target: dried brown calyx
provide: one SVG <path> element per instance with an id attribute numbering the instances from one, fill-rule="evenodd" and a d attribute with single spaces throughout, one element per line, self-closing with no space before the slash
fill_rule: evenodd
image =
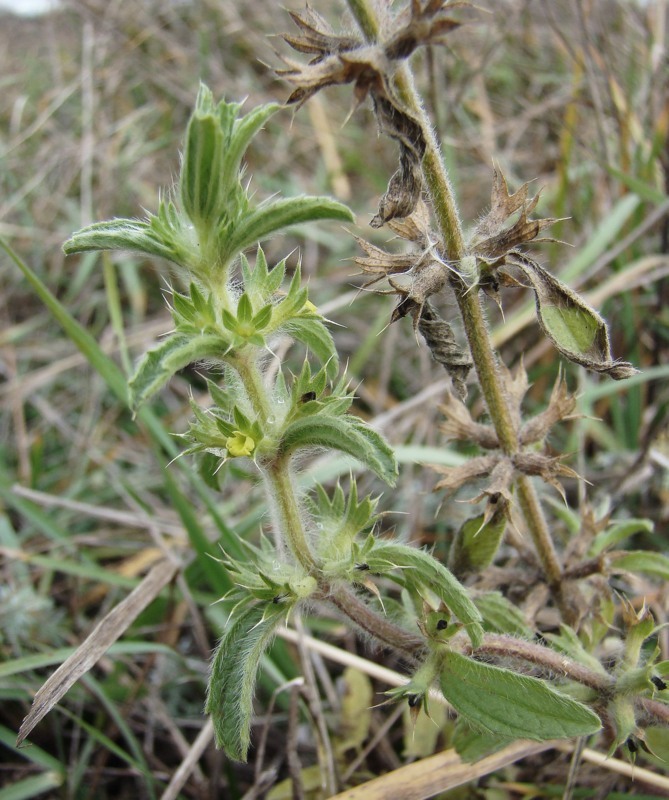
<path id="1" fill-rule="evenodd" d="M 511 195 L 504 177 L 496 168 L 493 177 L 491 208 L 475 228 L 467 246 L 468 257 L 476 259 L 476 270 L 480 285 L 500 304 L 499 286 L 520 284 L 509 268 L 516 268 L 529 283 L 535 294 L 538 322 L 545 333 L 562 355 L 574 362 L 594 371 L 606 374 L 615 379 L 624 379 L 638 372 L 629 363 L 612 360 L 607 326 L 602 317 L 575 292 L 529 257 L 521 248 L 529 242 L 556 241 L 550 238 L 539 237 L 540 232 L 554 223 L 556 219 L 531 219 L 530 215 L 537 206 L 539 195 L 529 198 L 529 184 L 524 184 Z"/>
<path id="2" fill-rule="evenodd" d="M 518 453 L 485 455 L 474 458 L 464 465 L 456 467 L 434 466 L 435 471 L 444 476 L 435 486 L 435 490 L 457 491 L 468 483 L 489 477 L 488 485 L 472 502 L 500 494 L 510 503 L 512 484 L 518 474 L 540 477 L 555 488 L 564 498 L 564 490 L 559 480 L 560 477 L 577 477 L 576 472 L 548 453 L 522 449 Z M 575 399 L 569 392 L 561 374 L 557 377 L 547 409 L 523 422 L 522 402 L 529 386 L 525 369 L 521 362 L 513 374 L 500 364 L 501 374 L 520 448 L 543 444 L 554 426 L 561 421 L 574 417 Z M 439 428 L 449 439 L 474 443 L 484 450 L 501 449 L 494 427 L 475 421 L 465 404 L 453 396 L 448 396 L 440 409 L 446 418 Z"/>
<path id="3" fill-rule="evenodd" d="M 420 124 L 404 106 L 393 89 L 393 77 L 398 64 L 405 60 L 419 47 L 444 43 L 447 35 L 463 23 L 449 15 L 453 9 L 467 7 L 467 3 L 449 3 L 442 0 L 414 0 L 385 27 L 394 32 L 385 40 L 367 44 L 361 37 L 336 34 L 328 23 L 309 6 L 302 12 L 289 12 L 299 31 L 299 35 L 283 34 L 284 39 L 295 51 L 314 56 L 307 65 L 282 56 L 286 67 L 276 73 L 295 86 L 287 102 L 299 106 L 321 89 L 333 85 L 353 83 L 355 107 L 370 95 L 380 131 L 398 142 L 400 150 L 398 169 L 391 178 L 371 225 L 378 228 L 393 219 L 410 216 L 420 198 L 422 187 L 421 163 L 426 145 Z"/>
<path id="4" fill-rule="evenodd" d="M 445 368 L 452 380 L 455 392 L 462 400 L 466 398 L 466 379 L 473 365 L 469 351 L 457 342 L 451 325 L 439 315 L 434 307 L 428 302 L 430 297 L 442 290 L 448 279 L 448 266 L 439 256 L 429 228 L 429 212 L 421 199 L 410 216 L 390 222 L 389 227 L 402 238 L 411 241 L 415 248 L 406 253 L 390 253 L 358 237 L 357 240 L 366 255 L 353 259 L 371 279 L 364 286 L 368 287 L 386 278 L 391 286 L 391 291 L 399 296 L 399 301 L 392 314 L 391 323 L 405 316 L 411 316 L 415 329 L 423 336 L 435 360 Z M 404 280 L 395 277 L 406 276 Z"/>

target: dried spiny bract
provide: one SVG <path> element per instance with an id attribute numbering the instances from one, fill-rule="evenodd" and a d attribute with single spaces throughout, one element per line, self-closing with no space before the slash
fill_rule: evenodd
<path id="1" fill-rule="evenodd" d="M 359 37 L 337 35 L 326 20 L 309 6 L 303 11 L 287 11 L 301 32 L 299 36 L 283 34 L 282 38 L 296 51 L 315 56 L 311 63 L 318 63 L 329 55 L 346 52 L 362 46 L 363 42 Z"/>
<path id="2" fill-rule="evenodd" d="M 523 418 L 522 405 L 529 386 L 529 381 L 522 359 L 522 358 L 512 373 L 502 362 L 498 366 L 500 376 L 508 402 L 509 411 L 516 433 L 520 430 Z"/>
<path id="3" fill-rule="evenodd" d="M 353 83 L 355 87 L 356 106 L 363 102 L 373 87 L 382 92 L 383 77 L 376 60 L 380 56 L 376 47 L 361 47 L 361 48 L 336 55 L 328 56 L 306 64 L 281 56 L 287 68 L 276 70 L 276 74 L 297 86 L 287 99 L 287 104 L 301 106 L 311 97 L 325 87 Z"/>
<path id="4" fill-rule="evenodd" d="M 579 479 L 579 474 L 569 467 L 562 463 L 560 456 L 551 456 L 542 453 L 524 452 L 516 454 L 512 457 L 513 464 L 517 471 L 526 475 L 539 477 L 545 482 L 554 487 L 566 502 L 565 492 L 558 478 L 565 477 Z"/>
<path id="5" fill-rule="evenodd" d="M 522 245 L 529 242 L 556 241 L 549 238 L 538 238 L 538 233 L 559 220 L 555 219 L 532 220 L 528 217 L 537 205 L 538 197 L 528 198 L 528 184 L 524 184 L 513 194 L 509 194 L 508 187 L 502 173 L 494 170 L 491 210 L 477 225 L 467 247 L 468 255 L 476 259 L 480 285 L 499 303 L 498 290 L 502 282 L 517 283 L 508 271 L 509 266 L 517 268 L 529 282 L 535 294 L 538 321 L 545 334 L 566 358 L 593 371 L 606 374 L 617 380 L 629 377 L 638 371 L 628 363 L 612 360 L 607 326 L 601 316 L 585 302 L 583 298 L 555 277 L 522 251 Z M 517 214 L 517 220 L 509 225 L 509 219 Z"/>
<path id="6" fill-rule="evenodd" d="M 422 250 L 428 250 L 431 241 L 430 214 L 426 203 L 420 198 L 411 215 L 403 218 L 398 218 L 390 221 L 388 227 L 400 237 L 413 243 Z"/>
<path id="7" fill-rule="evenodd" d="M 539 194 L 528 199 L 529 184 L 525 183 L 514 194 L 509 194 L 507 183 L 502 173 L 495 169 L 493 176 L 493 184 L 491 198 L 491 208 L 487 215 L 478 223 L 468 244 L 468 252 L 489 265 L 504 263 L 505 257 L 518 247 L 530 241 L 554 241 L 550 239 L 537 239 L 538 233 L 558 221 L 552 218 L 533 220 L 528 218 L 539 201 Z M 515 213 L 519 213 L 518 219 L 509 226 L 509 220 Z"/>
<path id="8" fill-rule="evenodd" d="M 400 148 L 399 168 L 391 178 L 386 192 L 380 202 L 378 212 L 371 222 L 372 227 L 379 227 L 393 219 L 410 216 L 419 201 L 422 189 L 421 162 L 427 145 L 420 124 L 402 104 L 393 89 L 393 77 L 398 62 L 407 58 L 421 45 L 443 44 L 445 35 L 463 24 L 445 13 L 455 7 L 466 7 L 467 3 L 448 4 L 442 0 L 430 0 L 424 5 L 418 0 L 412 0 L 410 6 L 395 19 L 394 32 L 388 40 L 368 45 L 354 37 L 335 34 L 327 22 L 309 7 L 302 13 L 292 12 L 291 16 L 300 30 L 300 35 L 284 35 L 284 40 L 297 51 L 315 56 L 307 66 L 283 57 L 287 67 L 276 72 L 296 87 L 288 99 L 287 103 L 301 105 L 322 88 L 333 85 L 353 83 L 356 106 L 361 104 L 367 96 L 371 96 L 380 131 L 398 141 Z"/>
<path id="9" fill-rule="evenodd" d="M 460 26 L 464 23 L 446 14 L 456 8 L 472 8 L 471 4 L 465 2 L 459 3 L 450 3 L 446 0 L 429 0 L 424 6 L 420 0 L 412 0 L 410 7 L 406 8 L 398 17 L 396 23 L 401 26 L 385 44 L 385 54 L 390 59 L 406 59 L 420 46 L 445 44 L 445 36 Z"/>
<path id="10" fill-rule="evenodd" d="M 560 374 L 554 385 L 549 403 L 546 409 L 538 414 L 523 425 L 520 434 L 520 441 L 522 445 L 543 441 L 551 429 L 562 420 L 575 418 L 574 411 L 576 404 L 576 397 L 569 392 L 566 382 Z"/>
<path id="11" fill-rule="evenodd" d="M 490 477 L 489 485 L 471 501 L 477 502 L 486 496 L 491 497 L 501 495 L 510 501 L 511 497 L 509 489 L 516 474 L 540 477 L 555 488 L 564 499 L 564 490 L 557 477 L 579 478 L 578 474 L 569 467 L 563 464 L 559 458 L 540 453 L 523 452 L 510 455 L 498 455 L 480 456 L 472 459 L 465 464 L 455 467 L 445 467 L 441 465 L 431 465 L 432 469 L 445 476 L 434 486 L 434 491 L 445 489 L 448 492 L 453 492 L 474 481 L 486 477 Z"/>
<path id="12" fill-rule="evenodd" d="M 483 449 L 499 449 L 499 441 L 497 435 L 492 426 L 482 424 L 474 421 L 469 410 L 465 404 L 449 392 L 444 403 L 438 409 L 444 414 L 445 420 L 440 426 L 440 430 L 446 435 L 449 440 L 474 442 Z"/>
<path id="13" fill-rule="evenodd" d="M 434 491 L 443 490 L 454 492 L 471 482 L 488 476 L 504 457 L 497 455 L 487 455 L 473 458 L 461 465 L 454 467 L 446 467 L 442 465 L 430 465 L 436 472 L 445 476 L 434 486 Z"/>

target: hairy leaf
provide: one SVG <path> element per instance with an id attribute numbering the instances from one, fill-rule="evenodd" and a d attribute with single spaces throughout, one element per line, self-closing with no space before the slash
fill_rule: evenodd
<path id="1" fill-rule="evenodd" d="M 241 611 L 220 640 L 212 665 L 205 711 L 211 715 L 217 747 L 223 748 L 230 758 L 240 761 L 246 761 L 249 748 L 254 689 L 261 657 L 270 644 L 278 627 L 286 618 L 288 610 L 285 605 L 271 604 L 259 604 Z"/>
<path id="2" fill-rule="evenodd" d="M 598 716 L 588 707 L 553 689 L 543 681 L 498 667 L 478 662 L 451 650 L 445 656 L 443 669 L 440 675 L 440 686 L 445 697 L 470 724 L 496 734 L 516 738 L 528 738 L 540 741 L 595 733 L 602 727 Z"/>
<path id="3" fill-rule="evenodd" d="M 307 317 L 296 317 L 288 321 L 282 329 L 288 334 L 302 343 L 313 352 L 313 353 L 325 367 L 327 377 L 332 380 L 336 377 L 339 366 L 336 348 L 331 335 L 320 319 L 311 319 Z"/>
<path id="4" fill-rule="evenodd" d="M 146 255 L 162 258 L 175 263 L 180 263 L 180 254 L 177 248 L 163 237 L 156 234 L 149 222 L 130 219 L 115 219 L 107 221 L 94 223 L 76 232 L 63 244 L 63 251 L 68 255 L 85 252 L 108 250 L 140 252 Z"/>
<path id="5" fill-rule="evenodd" d="M 221 201 L 230 188 L 221 184 L 221 171 L 223 152 L 223 136 L 217 116 L 215 115 L 210 90 L 201 85 L 195 109 L 188 124 L 180 178 L 180 192 L 182 205 L 188 216 L 197 226 L 201 224 L 205 226 L 216 224 L 221 211 Z M 209 103 L 204 102 L 204 95 L 208 95 Z"/>
<path id="6" fill-rule="evenodd" d="M 463 623 L 474 647 L 478 646 L 482 641 L 481 615 L 469 596 L 465 588 L 450 571 L 426 551 L 406 545 L 389 542 L 377 541 L 369 553 L 365 553 L 365 560 L 371 572 L 385 573 L 394 569 L 402 569 L 403 582 L 409 586 L 424 585 L 446 604 L 449 610 Z"/>
<path id="7" fill-rule="evenodd" d="M 241 220 L 230 238 L 221 242 L 221 248 L 229 258 L 262 240 L 289 226 L 314 221 L 327 219 L 348 222 L 354 221 L 353 213 L 344 205 L 327 197 L 300 196 L 302 197 L 281 199 L 266 203 L 261 205 Z"/>
<path id="8" fill-rule="evenodd" d="M 251 141 L 269 118 L 283 106 L 273 103 L 255 107 L 243 117 L 235 120 L 232 130 L 232 134 L 228 142 L 223 158 L 223 164 L 221 182 L 223 186 L 229 186 L 233 180 L 237 180 L 243 156 Z"/>
<path id="9" fill-rule="evenodd" d="M 284 453 L 292 453 L 301 448 L 318 447 L 338 450 L 352 456 L 365 465 L 388 484 L 395 485 L 398 473 L 397 464 L 392 450 L 382 437 L 354 416 L 335 417 L 318 415 L 297 419 L 288 426 L 283 437 L 281 448 Z"/>
<path id="10" fill-rule="evenodd" d="M 134 375 L 129 383 L 131 407 L 136 410 L 140 405 L 164 386 L 176 372 L 193 362 L 206 358 L 223 356 L 229 344 L 218 335 L 212 334 L 193 335 L 189 334 L 174 333 L 159 345 L 146 353 L 140 362 Z"/>
<path id="11" fill-rule="evenodd" d="M 530 281 L 535 292 L 537 312 L 541 327 L 559 351 L 570 360 L 596 372 L 604 373 L 617 380 L 628 378 L 638 371 L 629 364 L 612 360 L 606 323 L 598 313 L 593 309 L 575 292 L 529 258 L 517 255 L 513 261 L 524 273 Z"/>
<path id="12" fill-rule="evenodd" d="M 472 763 L 480 760 L 498 751 L 513 742 L 513 737 L 507 737 L 471 727 L 459 717 L 456 724 L 452 745 L 462 760 L 467 763 Z"/>

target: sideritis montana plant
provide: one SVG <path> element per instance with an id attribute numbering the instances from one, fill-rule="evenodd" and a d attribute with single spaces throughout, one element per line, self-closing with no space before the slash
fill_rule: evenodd
<path id="1" fill-rule="evenodd" d="M 271 115 L 287 112 L 274 103 L 242 112 L 241 105 L 217 99 L 202 85 L 185 135 L 179 183 L 145 220 L 115 219 L 79 230 L 64 245 L 67 254 L 106 250 L 132 250 L 165 262 L 173 330 L 141 359 L 128 385 L 129 405 L 136 411 L 160 391 L 176 372 L 192 364 L 208 365 L 209 408 L 192 403 L 192 422 L 181 440 L 209 478 L 240 458 L 252 466 L 265 489 L 269 512 L 261 538 L 219 555 L 233 585 L 222 598 L 230 615 L 213 658 L 205 709 L 213 720 L 216 742 L 233 759 L 246 760 L 250 748 L 255 683 L 261 660 L 277 633 L 301 607 L 312 613 L 327 603 L 365 635 L 400 654 L 409 672 L 406 684 L 389 692 L 391 700 L 407 702 L 415 716 L 438 690 L 459 717 L 453 742 L 465 758 L 477 758 L 520 739 L 546 740 L 600 735 L 606 749 L 645 747 L 645 728 L 669 721 L 666 688 L 669 662 L 659 660 L 656 623 L 645 605 L 637 608 L 611 590 L 607 578 L 622 571 L 648 571 L 647 561 L 615 548 L 635 527 L 604 518 L 571 516 L 582 542 L 563 552 L 552 533 L 553 507 L 545 505 L 541 482 L 564 494 L 562 480 L 579 476 L 544 444 L 553 427 L 574 414 L 576 403 L 561 375 L 543 412 L 527 417 L 522 406 L 529 383 L 522 362 L 508 369 L 493 347 L 483 308 L 488 300 L 503 306 L 506 291 L 532 290 L 540 329 L 565 359 L 616 381 L 632 376 L 635 368 L 612 357 L 606 322 L 585 300 L 542 266 L 528 250 L 556 220 L 532 218 L 539 199 L 524 185 L 512 193 L 499 167 L 493 169 L 490 207 L 471 227 L 463 226 L 435 134 L 414 85 L 409 62 L 419 48 L 444 44 L 473 12 L 468 3 L 413 0 L 397 9 L 369 0 L 348 0 L 358 31 L 338 33 L 312 8 L 289 12 L 298 30 L 283 39 L 307 61 L 286 57 L 278 73 L 292 85 L 286 104 L 298 108 L 326 86 L 351 84 L 354 106 L 370 101 L 379 131 L 395 142 L 400 158 L 370 225 L 388 228 L 407 245 L 395 252 L 356 236 L 363 253 L 356 258 L 368 282 L 398 296 L 391 322 L 410 317 L 415 331 L 451 378 L 452 389 L 443 400 L 443 433 L 478 449 L 461 467 L 437 467 L 444 516 L 459 489 L 475 484 L 477 509 L 449 542 L 448 565 L 421 548 L 382 531 L 377 496 L 360 496 L 356 484 L 304 491 L 299 472 L 313 451 L 340 451 L 393 487 L 399 470 L 390 444 L 349 409 L 354 399 L 325 320 L 303 284 L 298 267 L 288 279 L 285 261 L 269 264 L 260 243 L 289 226 L 326 219 L 354 225 L 352 212 L 333 199 L 303 196 L 256 203 L 244 178 L 244 152 Z M 559 620 L 550 631 L 523 612 L 523 603 L 538 587 Z M 294 375 L 275 353 L 280 338 L 289 337 L 307 350 L 301 369 Z M 466 398 L 476 382 L 486 409 L 476 418 Z M 448 320 L 441 307 L 447 294 L 458 313 Z M 508 585 L 522 575 L 511 600 Z"/>

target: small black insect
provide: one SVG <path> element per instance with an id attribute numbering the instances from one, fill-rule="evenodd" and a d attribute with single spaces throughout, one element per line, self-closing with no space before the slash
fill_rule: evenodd
<path id="1" fill-rule="evenodd" d="M 370 568 L 368 564 L 363 562 L 364 563 L 357 564 L 355 565 L 355 569 L 359 571 L 368 571 Z"/>
<path id="2" fill-rule="evenodd" d="M 438 631 L 442 631 L 446 629 L 448 625 L 448 621 L 444 619 L 439 619 L 436 625 L 436 628 Z"/>
<path id="3" fill-rule="evenodd" d="M 302 403 L 307 403 L 307 402 L 315 400 L 317 395 L 315 391 L 308 391 L 301 396 L 300 401 Z"/>
<path id="4" fill-rule="evenodd" d="M 651 676 L 650 680 L 654 685 L 658 691 L 662 691 L 667 689 L 667 683 L 661 678 L 657 676 Z"/>
<path id="5" fill-rule="evenodd" d="M 407 696 L 408 703 L 409 707 L 414 708 L 420 705 L 422 699 L 422 695 L 418 694 L 412 694 Z"/>
<path id="6" fill-rule="evenodd" d="M 626 745 L 628 749 L 631 754 L 636 754 L 638 751 L 638 746 L 635 740 L 630 736 L 626 741 Z"/>

